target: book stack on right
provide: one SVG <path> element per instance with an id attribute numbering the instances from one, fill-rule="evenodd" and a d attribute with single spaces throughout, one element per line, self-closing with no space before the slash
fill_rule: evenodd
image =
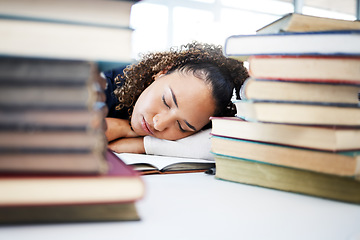
<path id="1" fill-rule="evenodd" d="M 359 102 L 360 80 L 360 22 L 332 19 L 296 14 L 289 14 L 259 30 L 256 35 L 242 35 L 230 36 L 226 41 L 225 54 L 230 57 L 248 61 L 250 76 L 241 88 L 241 100 L 235 101 L 237 109 L 237 118 L 212 118 L 212 151 L 215 155 L 216 165 L 216 177 L 221 179 L 348 202 L 360 203 L 360 108 Z"/>

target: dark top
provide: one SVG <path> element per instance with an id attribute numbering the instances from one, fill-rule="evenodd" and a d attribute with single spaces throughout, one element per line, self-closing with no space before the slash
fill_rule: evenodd
<path id="1" fill-rule="evenodd" d="M 115 110 L 115 108 L 119 103 L 118 98 L 114 95 L 114 91 L 118 86 L 122 86 L 123 82 L 116 84 L 115 84 L 114 80 L 118 74 L 123 74 L 124 67 L 120 67 L 122 68 L 112 69 L 114 70 L 104 71 L 103 74 L 105 75 L 107 82 L 107 86 L 105 90 L 106 98 L 106 104 L 108 108 L 108 112 L 107 117 L 118 118 L 124 119 L 128 119 L 129 115 L 128 112 L 128 108 L 124 108 L 120 110 Z"/>

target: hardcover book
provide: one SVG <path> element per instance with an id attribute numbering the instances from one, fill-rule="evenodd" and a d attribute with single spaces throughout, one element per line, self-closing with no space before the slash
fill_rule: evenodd
<path id="1" fill-rule="evenodd" d="M 260 162 L 249 161 L 222 156 L 215 156 L 216 166 L 216 178 L 235 182 L 280 190 L 290 192 L 303 194 L 340 201 L 360 204 L 360 181 L 353 178 L 320 173 L 297 169 L 260 163 Z"/>
<path id="2" fill-rule="evenodd" d="M 143 181 L 138 174 L 129 167 L 111 151 L 108 151 L 106 156 L 109 169 L 105 175 L 90 175 L 86 176 L 72 175 L 64 175 L 60 176 L 48 175 L 2 175 L 0 178 L 0 189 L 3 194 L 0 200 L 0 223 L 26 223 L 96 221 L 140 220 L 135 207 L 135 202 L 142 198 L 145 190 Z"/>
<path id="3" fill-rule="evenodd" d="M 245 60 L 252 55 L 339 55 L 356 56 L 360 55 L 360 46 L 358 43 L 360 40 L 360 30 L 356 30 L 352 31 L 335 31 L 313 32 L 288 33 L 270 34 L 238 35 L 234 35 L 227 38 L 224 47 L 224 52 L 226 56 L 235 58 L 241 60 Z"/>
<path id="4" fill-rule="evenodd" d="M 338 30 L 360 30 L 360 21 L 354 21 L 314 16 L 297 13 L 289 13 L 255 31 L 259 34 L 277 33 L 284 32 L 306 32 L 315 31 Z"/>
<path id="5" fill-rule="evenodd" d="M 236 139 L 224 137 L 212 136 L 211 141 L 212 146 L 211 149 L 213 153 L 217 154 L 241 159 L 251 161 L 261 162 L 274 165 L 283 166 L 300 169 L 337 175 L 341 176 L 356 177 L 360 179 L 360 171 L 358 167 L 360 160 L 360 151 L 329 152 L 281 145 Z"/>
<path id="6" fill-rule="evenodd" d="M 351 127 L 360 126 L 360 109 L 358 104 L 353 104 L 345 105 L 322 103 L 323 104 L 302 103 L 297 103 L 281 101 L 263 101 L 239 100 L 235 102 L 237 110 L 237 116 L 246 120 L 251 121 L 267 122 L 287 124 L 316 125 L 339 126 L 346 126 Z"/>
<path id="7" fill-rule="evenodd" d="M 340 128 L 320 126 L 309 126 L 271 123 L 249 122 L 237 117 L 211 117 L 212 125 L 211 134 L 219 136 L 255 141 L 273 143 L 283 145 L 314 149 L 334 152 L 341 151 L 360 150 L 360 128 Z"/>
<path id="8" fill-rule="evenodd" d="M 271 101 L 286 101 L 290 102 L 322 104 L 323 103 L 336 104 L 340 105 L 345 104 L 355 105 L 360 103 L 359 97 L 360 85 L 338 84 L 332 82 L 328 83 L 322 83 L 306 81 L 269 80 L 267 79 L 257 79 L 250 77 L 245 81 L 240 90 L 240 95 L 241 99 L 246 100 Z"/>

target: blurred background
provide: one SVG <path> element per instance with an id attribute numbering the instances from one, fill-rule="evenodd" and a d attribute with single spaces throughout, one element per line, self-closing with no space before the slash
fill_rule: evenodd
<path id="1" fill-rule="evenodd" d="M 350 20 L 354 20 L 359 19 L 359 0 L 141 0 L 132 7 L 130 26 L 135 29 L 132 42 L 132 58 L 139 59 L 139 53 L 144 53 L 152 51 L 165 50 L 173 46 L 178 46 L 196 40 L 201 42 L 212 43 L 223 45 L 227 37 L 231 35 L 244 34 L 254 34 L 256 30 L 290 12 L 296 12 L 310 15 L 327 17 Z"/>

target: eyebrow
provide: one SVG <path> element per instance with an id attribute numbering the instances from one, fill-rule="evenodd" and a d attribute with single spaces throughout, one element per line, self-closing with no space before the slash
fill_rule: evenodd
<path id="1" fill-rule="evenodd" d="M 178 108 L 177 100 L 175 95 L 172 89 L 170 87 L 170 93 L 171 91 L 172 98 L 177 108 Z"/>
<path id="2" fill-rule="evenodd" d="M 178 107 L 177 100 L 175 95 L 172 89 L 170 88 L 171 95 L 175 105 L 176 105 L 177 109 Z M 194 131 L 197 131 L 195 127 L 185 120 L 184 119 L 185 124 L 191 129 Z"/>

